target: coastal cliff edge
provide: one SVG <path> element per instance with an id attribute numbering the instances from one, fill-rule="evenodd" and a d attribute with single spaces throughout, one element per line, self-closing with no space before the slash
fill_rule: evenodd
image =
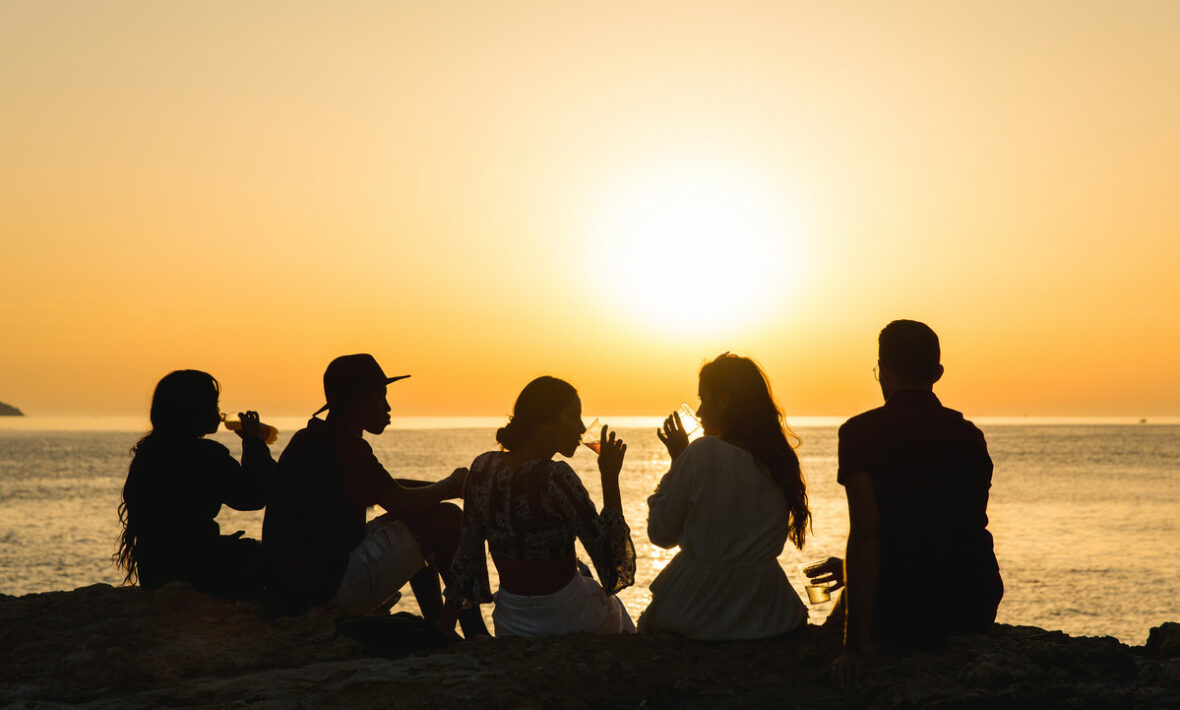
<path id="1" fill-rule="evenodd" d="M 83 705 L 98 708 L 210 707 L 587 708 L 736 708 L 774 706 L 805 708 L 975 708 L 997 706 L 1024 708 L 1180 708 L 1180 624 L 1168 623 L 1154 629 L 1145 646 L 1131 647 L 1109 637 L 1075 637 L 1034 627 L 995 625 L 989 634 L 952 640 L 945 651 L 879 659 L 857 692 L 841 691 L 831 686 L 826 671 L 841 647 L 838 632 L 813 626 L 783 637 L 757 641 L 708 643 L 648 636 L 602 637 L 575 635 L 542 640 L 492 639 L 447 644 L 412 619 L 397 619 L 359 634 L 317 610 L 296 618 L 266 619 L 256 603 L 214 600 L 179 584 L 154 591 L 97 585 L 71 591 L 0 597 L 0 706 L 31 708 Z"/>

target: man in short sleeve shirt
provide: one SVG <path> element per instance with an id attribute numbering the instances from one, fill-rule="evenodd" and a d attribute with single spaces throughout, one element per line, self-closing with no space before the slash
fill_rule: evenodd
<path id="1" fill-rule="evenodd" d="M 900 319 L 884 327 L 879 338 L 878 377 L 885 400 L 884 406 L 853 417 L 840 428 L 838 481 L 845 486 L 849 503 L 850 529 L 846 565 L 846 603 L 845 654 L 837 664 L 837 680 L 852 684 L 860 673 L 861 657 L 874 643 L 892 647 L 924 646 L 954 634 L 986 631 L 994 621 L 1003 588 L 987 523 L 986 510 L 993 466 L 982 433 L 957 411 L 943 407 L 931 389 L 943 374 L 938 337 L 926 324 Z"/>
<path id="2" fill-rule="evenodd" d="M 394 480 L 377 459 L 362 433 L 381 434 L 390 422 L 387 384 L 409 376 L 387 377 L 371 354 L 336 357 L 323 374 L 327 404 L 315 414 L 330 410 L 326 419 L 312 418 L 306 427 L 295 434 L 279 459 L 277 479 L 264 520 L 263 543 L 270 597 L 280 613 L 298 613 L 312 605 L 325 605 L 347 615 L 375 612 L 409 580 L 426 620 L 438 623 L 444 615 L 437 569 L 448 573 L 458 538 L 462 511 L 442 500 L 461 497 L 467 469 L 457 469 L 441 482 L 421 486 Z M 465 631 L 487 634 L 481 619 L 461 617 Z M 386 509 L 386 513 L 366 523 L 367 509 L 376 504 Z"/>

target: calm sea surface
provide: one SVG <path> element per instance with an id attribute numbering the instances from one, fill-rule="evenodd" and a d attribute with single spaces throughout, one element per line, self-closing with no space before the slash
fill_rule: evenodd
<path id="1" fill-rule="evenodd" d="M 1036 625 L 1082 635 L 1110 635 L 1132 644 L 1143 643 L 1151 626 L 1180 619 L 1180 428 L 1172 424 L 1074 425 L 983 424 L 995 466 L 989 514 L 1006 591 L 998 616 L 1002 623 Z M 99 582 L 118 584 L 121 578 L 109 561 L 119 529 L 116 512 L 132 446 L 140 434 L 124 420 L 91 421 L 84 430 L 49 430 L 29 420 L 0 424 L 0 593 L 12 595 L 70 589 Z M 786 549 L 779 560 L 800 593 L 803 583 L 795 565 L 810 558 L 842 554 L 848 523 L 843 489 L 836 483 L 836 426 L 797 426 L 815 526 L 805 551 Z M 620 429 L 630 445 L 622 477 L 624 506 L 639 556 L 637 583 L 620 595 L 635 618 L 650 601 L 649 583 L 673 555 L 646 542 L 646 499 L 670 463 L 652 427 Z M 494 446 L 493 428 L 399 428 L 370 439 L 386 467 L 397 476 L 435 480 Z M 260 537 L 262 514 L 223 510 L 219 518 L 224 533 L 245 529 L 248 536 Z M 602 499 L 593 454 L 584 448 L 570 461 L 599 505 Z M 916 593 L 939 594 L 936 569 L 928 580 L 915 582 Z M 223 432 L 214 436 L 240 455 L 237 437 Z M 821 622 L 830 609 L 828 604 L 812 607 L 812 621 Z M 272 451 L 279 453 L 295 427 L 290 422 Z M 416 610 L 407 587 L 403 608 Z"/>

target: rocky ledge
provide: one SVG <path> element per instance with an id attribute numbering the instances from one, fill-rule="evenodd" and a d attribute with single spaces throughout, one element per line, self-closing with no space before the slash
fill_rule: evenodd
<path id="1" fill-rule="evenodd" d="M 827 668 L 840 647 L 838 633 L 815 626 L 781 638 L 751 642 L 702 643 L 670 638 L 569 636 L 538 641 L 502 639 L 447 643 L 410 617 L 341 623 L 316 610 L 299 618 L 267 619 L 255 603 L 216 601 L 179 584 L 154 592 L 97 585 L 76 590 L 14 597 L 0 595 L 0 706 L 23 708 L 78 706 L 101 708 L 216 707 L 479 708 L 735 708 L 788 706 L 799 708 L 1180 708 L 1180 623 L 1154 628 L 1146 645 L 1131 648 L 1112 638 L 1074 637 L 1037 628 L 996 625 L 988 635 L 953 640 L 943 652 L 879 658 L 857 692 L 837 691 L 828 681 Z"/>

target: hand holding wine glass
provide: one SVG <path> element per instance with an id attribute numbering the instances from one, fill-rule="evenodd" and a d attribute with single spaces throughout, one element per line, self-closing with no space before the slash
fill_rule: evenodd
<path id="1" fill-rule="evenodd" d="M 673 461 L 687 448 L 689 441 L 688 436 L 678 410 L 667 417 L 664 422 L 662 428 L 657 429 L 657 436 L 664 445 Z"/>

